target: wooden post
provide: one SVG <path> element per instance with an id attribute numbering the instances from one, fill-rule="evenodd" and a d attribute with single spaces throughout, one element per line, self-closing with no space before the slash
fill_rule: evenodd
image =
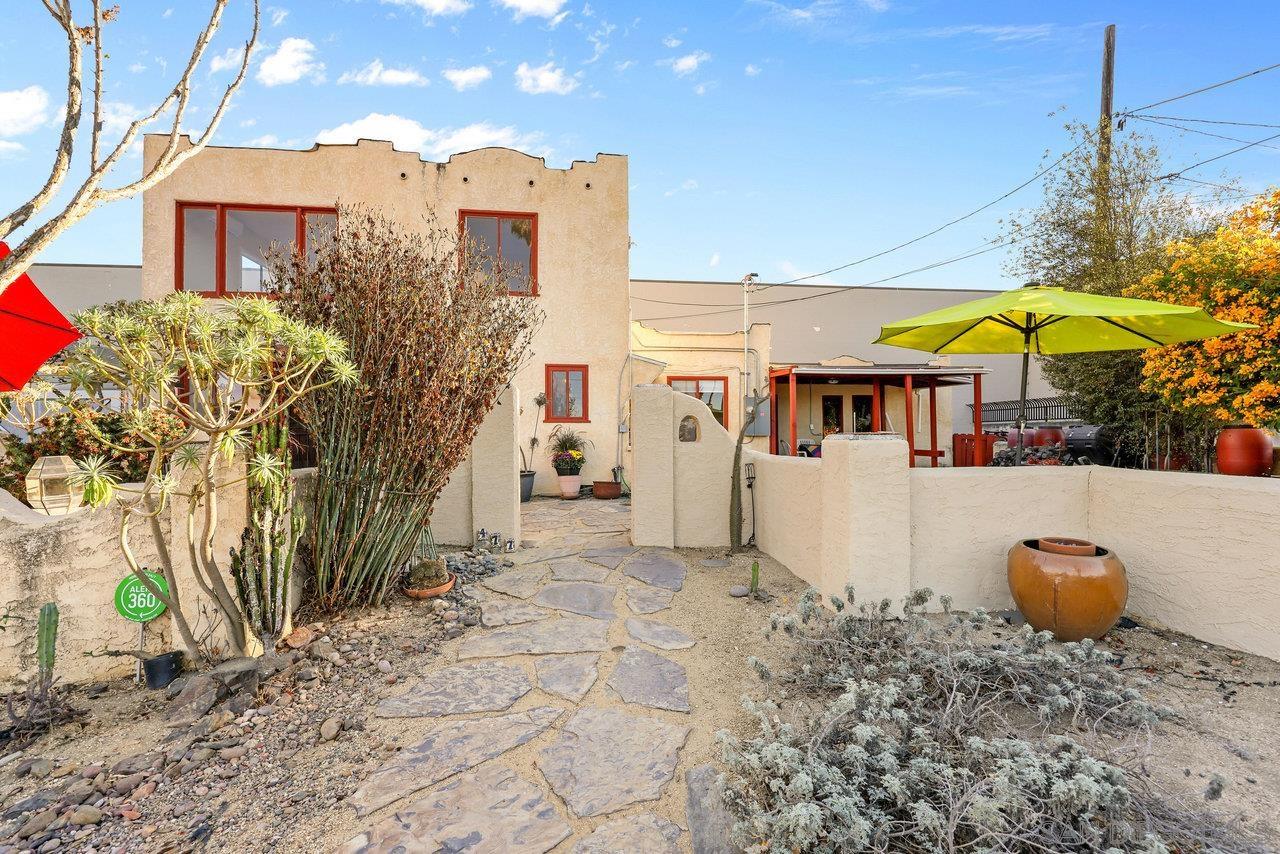
<path id="1" fill-rule="evenodd" d="M 909 453 L 909 467 L 915 467 L 914 411 L 913 406 L 913 377 L 907 373 L 904 377 L 905 432 Z"/>
<path id="2" fill-rule="evenodd" d="M 934 468 L 938 467 L 937 408 L 937 379 L 930 376 L 929 383 L 930 440 L 930 449 L 932 453 L 930 467 Z"/>
<path id="3" fill-rule="evenodd" d="M 982 402 L 982 375 L 975 373 L 973 377 L 973 419 L 974 441 L 973 466 L 982 466 L 986 465 L 985 454 L 985 441 L 983 435 Z"/>
<path id="4" fill-rule="evenodd" d="M 797 442 L 797 427 L 796 423 L 797 411 L 797 380 L 793 368 L 789 373 L 789 429 L 790 453 L 793 457 L 798 455 Z"/>
<path id="5" fill-rule="evenodd" d="M 879 432 L 883 430 L 882 417 L 883 402 L 882 400 L 883 390 L 882 381 L 878 378 L 873 381 L 872 410 L 872 431 Z"/>

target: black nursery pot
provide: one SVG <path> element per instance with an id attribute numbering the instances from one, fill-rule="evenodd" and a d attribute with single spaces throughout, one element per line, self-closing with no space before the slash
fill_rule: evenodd
<path id="1" fill-rule="evenodd" d="M 144 660 L 143 664 L 147 689 L 164 689 L 181 673 L 183 653 L 182 651 L 174 651 Z"/>

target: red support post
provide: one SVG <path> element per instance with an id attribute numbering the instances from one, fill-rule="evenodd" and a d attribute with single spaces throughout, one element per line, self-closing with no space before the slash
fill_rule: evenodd
<path id="1" fill-rule="evenodd" d="M 797 442 L 797 426 L 796 422 L 797 412 L 797 380 L 793 368 L 789 374 L 789 429 L 790 453 L 793 457 L 798 455 Z"/>
<path id="2" fill-rule="evenodd" d="M 882 415 L 883 405 L 883 390 L 882 381 L 878 378 L 873 381 L 872 410 L 872 430 L 880 433 L 883 429 L 883 419 Z"/>
<path id="3" fill-rule="evenodd" d="M 982 403 L 982 375 L 975 373 L 973 377 L 973 419 L 974 439 L 973 466 L 982 466 L 986 465 L 985 454 L 985 442 L 983 438 Z"/>
<path id="4" fill-rule="evenodd" d="M 937 382 L 935 377 L 929 377 L 929 386 L 930 438 L 931 461 L 930 466 L 934 468 L 938 467 L 939 456 L 938 451 L 937 422 Z"/>
<path id="5" fill-rule="evenodd" d="M 776 376 L 771 372 L 769 376 L 769 416 L 770 422 L 769 453 L 776 455 L 778 451 L 777 445 L 778 437 L 777 433 L 778 425 L 778 407 L 779 403 Z"/>
<path id="6" fill-rule="evenodd" d="M 914 409 L 913 404 L 914 391 L 913 386 L 913 377 L 907 373 L 904 377 L 905 431 L 909 454 L 909 467 L 915 467 Z"/>

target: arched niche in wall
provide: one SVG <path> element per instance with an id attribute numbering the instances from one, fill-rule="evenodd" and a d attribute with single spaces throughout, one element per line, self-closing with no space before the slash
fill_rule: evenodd
<path id="1" fill-rule="evenodd" d="M 699 419 L 693 415 L 686 415 L 682 419 L 679 425 L 678 432 L 678 440 L 681 442 L 698 442 L 701 437 L 701 431 Z"/>

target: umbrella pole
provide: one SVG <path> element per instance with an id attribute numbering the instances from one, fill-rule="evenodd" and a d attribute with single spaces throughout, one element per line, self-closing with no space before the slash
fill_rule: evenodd
<path id="1" fill-rule="evenodd" d="M 1018 428 L 1018 440 L 1015 465 L 1021 466 L 1023 462 L 1024 446 L 1025 419 L 1029 366 L 1029 356 L 1031 333 L 1029 328 L 1024 331 L 1024 349 L 1022 361 L 1020 400 L 1017 424 Z"/>

